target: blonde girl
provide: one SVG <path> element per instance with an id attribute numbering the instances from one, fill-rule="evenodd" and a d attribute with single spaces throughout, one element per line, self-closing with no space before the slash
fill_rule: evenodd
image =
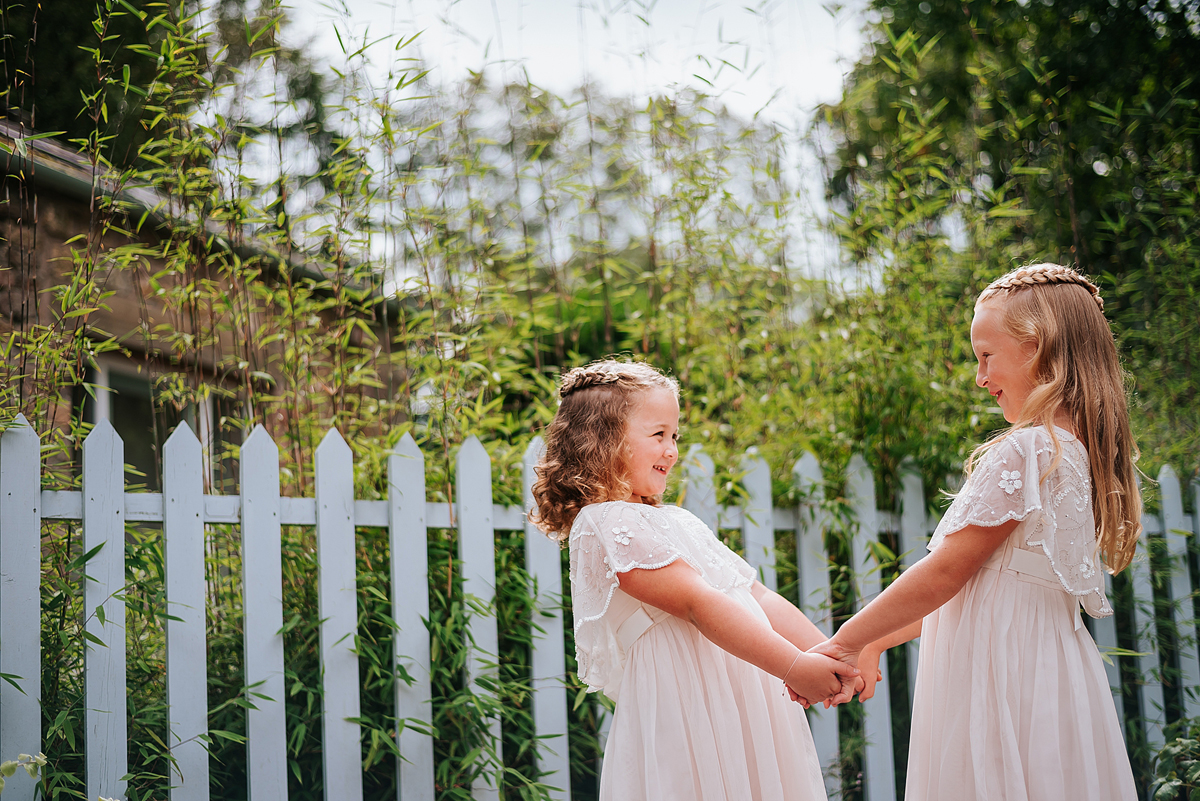
<path id="1" fill-rule="evenodd" d="M 675 381 L 644 364 L 603 361 L 566 372 L 560 388 L 560 407 L 546 434 L 546 450 L 537 468 L 535 523 L 557 539 L 568 541 L 578 676 L 592 691 L 601 690 L 617 703 L 601 775 L 600 799 L 672 801 L 800 801 L 825 798 L 821 773 L 803 710 L 788 701 L 779 678 L 793 694 L 813 702 L 851 696 L 856 670 L 831 658 L 803 652 L 825 638 L 795 607 L 756 580 L 754 570 L 688 511 L 660 503 L 668 475 L 678 458 L 678 387 Z"/>
<path id="2" fill-rule="evenodd" d="M 967 481 L 940 522 L 929 544 L 930 551 L 817 650 L 861 666 L 866 686 L 860 697 L 871 697 L 880 650 L 922 636 L 914 703 L 906 797 L 915 799 L 1102 800 L 1138 798 L 1101 657 L 1080 617 L 1080 607 L 1094 618 L 1113 614 L 1104 590 L 1104 567 L 1116 574 L 1130 563 L 1140 531 L 1141 501 L 1134 477 L 1135 452 L 1117 353 L 1096 286 L 1075 271 L 1058 265 L 1041 264 L 1018 269 L 990 284 L 977 301 L 970 337 L 978 363 L 976 382 L 996 399 L 1010 428 L 976 450 L 969 463 Z"/>

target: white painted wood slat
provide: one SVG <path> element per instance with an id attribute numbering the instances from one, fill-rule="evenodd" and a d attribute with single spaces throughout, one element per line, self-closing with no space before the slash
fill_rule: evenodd
<path id="1" fill-rule="evenodd" d="M 745 509 L 742 528 L 746 560 L 758 571 L 762 583 L 771 590 L 777 589 L 775 565 L 776 557 L 775 548 L 772 482 L 769 465 L 758 454 L 757 449 L 752 446 L 742 458 L 743 482 L 748 496 Z"/>
<path id="2" fill-rule="evenodd" d="M 714 532 L 718 532 L 720 508 L 717 501 L 714 483 L 714 475 L 715 467 L 712 459 L 703 450 L 701 445 L 693 444 L 689 448 L 681 464 L 682 484 L 680 491 L 682 498 L 682 506 L 698 518 Z"/>
<path id="3" fill-rule="evenodd" d="M 535 616 L 531 660 L 532 708 L 535 730 L 539 738 L 537 756 L 539 771 L 544 774 L 542 781 L 554 789 L 550 796 L 557 801 L 569 801 L 570 783 L 564 633 L 561 547 L 527 519 L 524 531 L 526 568 L 533 582 Z M 542 437 L 535 437 L 524 453 L 523 468 L 524 501 L 526 510 L 536 509 L 532 489 L 536 479 L 535 466 L 543 451 Z"/>
<path id="4" fill-rule="evenodd" d="M 858 580 L 858 610 L 879 593 L 881 584 L 879 567 L 874 557 L 870 555 L 869 543 L 877 541 L 878 525 L 874 479 L 864 458 L 856 453 L 851 458 L 848 468 L 846 484 L 847 500 L 854 511 L 858 526 L 853 542 L 854 569 Z M 894 754 L 891 732 L 890 711 L 891 707 L 887 657 L 886 652 L 880 656 L 879 665 L 883 678 L 876 686 L 873 702 L 864 705 L 865 765 L 865 798 L 869 801 L 893 801 L 895 795 Z"/>
<path id="5" fill-rule="evenodd" d="M 125 581 L 125 521 L 123 497 L 124 447 L 115 430 L 107 420 L 102 420 L 84 441 L 82 461 L 82 510 L 83 546 L 85 553 L 98 549 L 85 566 L 84 594 L 85 626 L 89 639 L 85 646 L 86 782 L 88 797 L 124 797 L 127 757 L 125 607 L 122 597 Z"/>
<path id="6" fill-rule="evenodd" d="M 469 653 L 467 663 L 467 679 L 472 691 L 479 695 L 495 696 L 486 686 L 498 678 L 498 634 L 494 609 L 495 595 L 495 540 L 492 513 L 490 456 L 477 438 L 473 436 L 465 441 L 458 453 L 456 467 L 456 490 L 458 494 L 458 546 L 465 594 L 468 598 Z M 483 771 L 473 784 L 472 795 L 481 801 L 498 801 L 502 769 L 501 721 L 497 714 L 488 721 L 488 730 L 498 762 L 495 771 Z"/>
<path id="7" fill-rule="evenodd" d="M 1124 732 L 1124 707 L 1122 697 L 1120 673 L 1120 657 L 1109 655 L 1104 665 L 1107 680 L 1114 698 L 1114 702 L 1120 727 Z M 1110 616 L 1091 620 L 1095 635 L 1095 642 L 1102 655 L 1118 646 L 1114 616 Z M 1111 603 L 1113 597 L 1112 576 L 1105 573 L 1105 592 Z"/>
<path id="8" fill-rule="evenodd" d="M 1134 623 L 1137 640 L 1137 651 L 1142 654 L 1137 660 L 1142 682 L 1140 689 L 1140 708 L 1148 745 L 1157 752 L 1164 742 L 1163 728 L 1165 720 L 1163 690 L 1159 671 L 1153 590 L 1151 582 L 1149 554 L 1147 544 L 1148 535 L 1144 533 L 1138 543 L 1135 557 L 1130 567 L 1134 596 Z"/>
<path id="9" fill-rule="evenodd" d="M 244 651 L 247 700 L 254 706 L 247 713 L 247 769 L 250 801 L 285 801 L 287 797 L 285 694 L 282 625 L 282 595 L 279 455 L 277 447 L 265 429 L 258 424 L 242 446 L 240 461 L 244 618 Z"/>
<path id="10" fill-rule="evenodd" d="M 328 801 L 362 801 L 362 786 L 359 676 L 355 639 L 357 627 L 356 558 L 354 508 L 354 469 L 352 452 L 339 431 L 331 429 L 316 449 L 314 471 L 318 573 L 319 646 L 322 670 L 322 756 L 324 772 L 324 798 Z"/>
<path id="11" fill-rule="evenodd" d="M 432 720 L 429 634 L 426 622 L 429 616 L 428 571 L 424 457 L 411 435 L 406 432 L 388 460 L 388 494 L 392 616 L 397 625 L 393 657 L 398 676 L 401 668 L 412 678 L 411 685 L 398 677 L 395 686 L 396 715 L 404 725 L 398 734 L 399 760 L 398 801 L 435 801 L 433 740 L 430 734 L 402 722 L 409 721 L 429 725 Z"/>
<path id="12" fill-rule="evenodd" d="M 901 464 L 901 506 L 897 530 L 899 554 L 903 571 L 924 557 L 928 540 L 926 533 L 926 510 L 923 481 L 915 469 L 911 459 Z M 914 698 L 919 654 L 919 637 L 906 644 L 908 699 L 911 708 Z"/>
<path id="13" fill-rule="evenodd" d="M 1193 602 L 1188 554 L 1191 526 L 1183 511 L 1181 486 L 1177 475 L 1171 465 L 1164 465 L 1158 475 L 1164 533 L 1168 546 L 1171 563 L 1170 585 L 1174 620 L 1178 634 L 1176 645 L 1181 677 L 1181 697 L 1187 717 L 1200 716 L 1200 662 L 1197 655 L 1195 608 Z"/>
<path id="14" fill-rule="evenodd" d="M 40 495 L 40 439 L 24 416 L 19 414 L 0 438 L 0 647 L 0 671 L 12 680 L 0 680 L 0 759 L 14 759 L 18 753 L 36 754 L 42 751 L 40 659 L 40 568 L 41 544 Z M 19 769 L 5 784 L 5 801 L 33 801 L 37 791 L 36 782 Z"/>
<path id="15" fill-rule="evenodd" d="M 793 482 L 802 501 L 796 512 L 796 550 L 798 563 L 800 607 L 826 637 L 833 634 L 828 559 L 824 541 L 825 514 L 821 506 L 825 498 L 823 473 L 816 457 L 807 451 L 793 467 Z M 839 764 L 840 738 L 837 708 L 826 709 L 814 704 L 808 711 L 808 718 L 827 793 L 831 797 L 840 797 L 841 777 L 837 770 Z"/>
<path id="16" fill-rule="evenodd" d="M 167 612 L 171 616 L 166 622 L 166 689 L 170 726 L 170 744 L 175 761 L 171 769 L 170 801 L 209 801 L 209 760 L 205 737 L 208 731 L 205 571 L 203 485 L 204 460 L 200 443 L 186 423 L 181 423 L 164 445 L 162 510 Z"/>

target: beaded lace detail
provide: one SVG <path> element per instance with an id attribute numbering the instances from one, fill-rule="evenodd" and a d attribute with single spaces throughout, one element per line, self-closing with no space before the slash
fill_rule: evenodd
<path id="1" fill-rule="evenodd" d="M 719 540 L 704 523 L 681 507 L 609 502 L 585 507 L 577 517 L 569 537 L 571 582 L 578 677 L 593 691 L 618 686 L 623 672 L 624 654 L 616 639 L 616 627 L 622 621 L 610 621 L 606 615 L 618 586 L 618 574 L 635 569 L 658 569 L 683 558 L 711 586 L 724 592 L 754 584 L 755 570 Z"/>
<path id="2" fill-rule="evenodd" d="M 1113 613 L 1104 592 L 1104 574 L 1100 564 L 1091 495 L 1087 450 L 1073 435 L 1061 429 L 1055 430 L 1062 449 L 1062 459 L 1054 471 L 1041 480 L 1054 458 L 1054 446 L 1046 427 L 1021 428 L 987 451 L 940 522 L 930 542 L 929 551 L 937 547 L 945 537 L 971 525 L 993 527 L 1014 519 L 1023 522 L 1013 534 L 1029 548 L 1043 552 L 1065 591 L 1076 597 L 1091 617 L 1106 617 Z"/>

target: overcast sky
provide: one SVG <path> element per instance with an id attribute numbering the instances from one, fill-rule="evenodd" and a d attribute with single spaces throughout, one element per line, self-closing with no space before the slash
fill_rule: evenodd
<path id="1" fill-rule="evenodd" d="M 818 0 L 640 0 L 290 0 L 292 22 L 285 34 L 292 44 L 304 44 L 333 65 L 342 60 L 336 28 L 345 44 L 422 32 L 414 47 L 426 61 L 436 82 L 453 82 L 485 67 L 494 80 L 519 78 L 523 68 L 534 83 L 565 95 L 589 77 L 609 93 L 639 97 L 674 86 L 689 85 L 714 91 L 734 111 L 746 116 L 759 112 L 774 97 L 766 113 L 779 121 L 804 119 L 816 103 L 838 98 L 844 73 L 863 50 L 861 0 L 850 0 L 844 9 Z M 373 50 L 380 55 L 393 49 L 384 45 Z"/>

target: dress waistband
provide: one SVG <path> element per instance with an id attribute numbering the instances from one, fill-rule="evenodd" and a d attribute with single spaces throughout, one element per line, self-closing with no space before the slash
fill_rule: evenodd
<path id="1" fill-rule="evenodd" d="M 982 566 L 983 568 L 1011 574 L 1018 580 L 1061 592 L 1072 599 L 1075 615 L 1075 629 L 1078 630 L 1082 624 L 1078 601 L 1074 596 L 1068 593 L 1052 569 L 1048 558 L 1042 553 L 1020 549 L 1007 542 L 999 547 Z"/>
<path id="2" fill-rule="evenodd" d="M 632 612 L 617 628 L 615 635 L 618 642 L 623 651 L 627 651 L 637 639 L 656 623 L 646 611 L 642 605 L 638 605 Z"/>

